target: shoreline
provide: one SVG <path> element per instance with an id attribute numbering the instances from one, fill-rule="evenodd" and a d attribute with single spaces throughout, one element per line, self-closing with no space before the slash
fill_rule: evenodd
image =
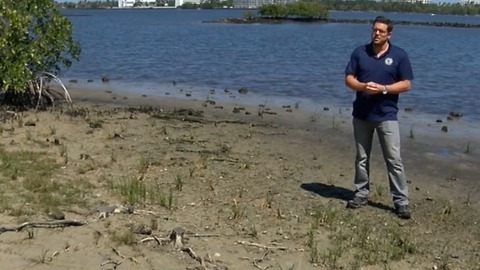
<path id="1" fill-rule="evenodd" d="M 268 103 L 265 107 L 259 107 L 262 103 L 255 105 L 251 103 L 244 103 L 240 100 L 224 100 L 210 103 L 205 99 L 198 99 L 194 97 L 182 97 L 173 95 L 165 96 L 152 96 L 112 90 L 104 90 L 96 88 L 70 87 L 74 103 L 92 102 L 97 105 L 106 104 L 113 106 L 151 106 L 168 109 L 190 108 L 206 112 L 216 119 L 235 119 L 252 123 L 259 122 L 295 130 L 299 130 L 315 134 L 320 137 L 327 137 L 334 150 L 334 145 L 344 145 L 351 154 L 344 157 L 353 163 L 354 153 L 350 109 L 340 112 L 333 108 L 312 114 L 310 110 L 302 107 L 295 109 L 293 104 L 287 108 L 279 104 Z M 454 194 L 462 194 L 476 187 L 477 176 L 480 172 L 480 138 L 466 138 L 462 136 L 461 126 L 466 124 L 458 120 L 449 121 L 450 130 L 459 130 L 460 134 L 452 138 L 452 132 L 445 133 L 440 130 L 442 125 L 447 123 L 426 123 L 412 127 L 408 120 L 414 118 L 414 114 L 404 117 L 402 111 L 399 115 L 399 122 L 401 134 L 402 152 L 407 172 L 411 171 L 416 175 L 423 175 L 424 179 L 412 181 L 426 188 L 432 185 L 450 185 L 449 181 L 453 174 L 457 178 L 462 178 L 462 183 Z M 384 167 L 377 139 L 374 136 L 374 147 L 372 151 L 372 158 L 376 160 L 380 167 Z M 267 112 L 259 116 L 259 110 Z M 480 208 L 480 199 L 477 204 Z"/>
<path id="2" fill-rule="evenodd" d="M 132 86 L 122 87 L 117 85 L 101 84 L 75 84 L 67 84 L 67 88 L 86 90 L 91 96 L 98 92 L 116 91 L 111 96 L 111 100 L 105 97 L 101 100 L 111 102 L 125 102 L 124 97 L 140 102 L 146 101 L 144 95 L 149 99 L 159 100 L 163 99 L 172 100 L 185 104 L 192 101 L 202 104 L 206 102 L 219 103 L 220 105 L 229 104 L 231 112 L 234 107 L 249 106 L 251 115 L 257 115 L 261 105 L 270 107 L 278 113 L 282 112 L 286 116 L 297 117 L 297 122 L 318 122 L 316 118 L 322 119 L 323 128 L 329 128 L 342 122 L 349 122 L 346 126 L 348 130 L 352 118 L 351 113 L 351 106 L 347 107 L 329 103 L 316 104 L 304 99 L 289 100 L 285 97 L 269 97 L 251 93 L 241 94 L 234 88 L 227 93 L 220 89 L 212 93 L 213 90 L 194 90 L 190 89 L 182 90 L 174 89 L 158 90 L 158 94 L 152 94 L 151 91 L 141 92 L 137 94 L 130 90 Z M 407 107 L 402 106 L 402 100 L 400 99 L 398 118 L 402 136 L 402 144 L 413 140 L 431 149 L 438 148 L 437 155 L 452 159 L 465 151 L 472 155 L 480 156 L 480 130 L 476 127 L 480 122 L 462 117 L 450 117 L 447 112 L 443 115 L 420 113 Z M 352 93 L 352 103 L 354 97 Z"/>

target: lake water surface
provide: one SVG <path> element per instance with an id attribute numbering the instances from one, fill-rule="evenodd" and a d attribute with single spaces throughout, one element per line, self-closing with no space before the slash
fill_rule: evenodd
<path id="1" fill-rule="evenodd" d="M 103 74 L 111 79 L 108 86 L 120 91 L 133 92 L 163 97 L 166 93 L 185 98 L 185 92 L 192 93 L 192 98 L 206 99 L 211 89 L 215 89 L 217 93 L 224 93 L 224 89 L 231 89 L 230 93 L 209 98 L 228 100 L 241 86 L 250 89 L 248 95 L 239 97 L 243 102 L 255 104 L 267 102 L 278 105 L 297 104 L 314 112 L 320 111 L 326 106 L 350 109 L 354 94 L 344 86 L 343 73 L 351 52 L 356 46 L 369 42 L 371 26 L 366 24 L 334 23 L 319 23 L 255 24 L 251 25 L 208 23 L 203 21 L 229 17 L 242 17 L 244 10 L 200 10 L 154 9 L 150 10 L 64 10 L 74 25 L 74 36 L 82 44 L 82 59 L 61 76 L 65 79 L 78 79 L 80 85 L 107 87 L 99 81 Z M 412 90 L 400 97 L 400 108 L 409 125 L 432 125 L 439 132 L 441 126 L 435 126 L 435 119 L 446 119 L 450 111 L 458 111 L 464 114 L 450 134 L 454 134 L 455 130 L 468 139 L 480 137 L 480 28 L 458 28 L 397 25 L 394 29 L 392 42 L 406 50 L 410 56 L 415 76 Z M 463 22 L 480 24 L 480 16 L 465 16 L 389 13 L 388 17 L 398 20 Z M 338 18 L 372 19 L 381 13 L 365 12 L 332 12 L 331 17 Z M 406 107 L 413 108 L 412 112 L 403 112 Z M 94 83 L 88 84 L 86 79 L 94 79 Z"/>

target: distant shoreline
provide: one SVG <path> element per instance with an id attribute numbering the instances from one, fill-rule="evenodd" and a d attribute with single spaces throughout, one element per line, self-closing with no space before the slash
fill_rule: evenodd
<path id="1" fill-rule="evenodd" d="M 268 18 L 260 18 L 257 17 L 253 18 L 224 18 L 215 20 L 203 21 L 205 23 L 222 23 L 245 24 L 257 24 L 261 23 L 266 24 L 297 23 L 346 23 L 363 24 L 367 24 L 372 22 L 372 20 L 366 19 L 315 19 L 293 18 L 272 19 Z M 399 25 L 410 25 L 425 26 L 446 27 L 469 28 L 480 28 L 480 24 L 476 24 L 456 22 L 428 22 L 416 21 L 394 20 L 394 24 Z"/>

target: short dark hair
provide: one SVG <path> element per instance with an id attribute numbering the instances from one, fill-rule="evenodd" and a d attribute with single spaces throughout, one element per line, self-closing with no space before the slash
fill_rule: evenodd
<path id="1" fill-rule="evenodd" d="M 393 22 L 389 19 L 384 16 L 377 16 L 373 22 L 373 24 L 378 23 L 382 23 L 387 25 L 387 30 L 388 32 L 392 32 L 393 28 Z"/>

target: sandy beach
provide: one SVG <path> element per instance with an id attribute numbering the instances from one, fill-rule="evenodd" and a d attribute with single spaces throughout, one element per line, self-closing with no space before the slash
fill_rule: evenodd
<path id="1" fill-rule="evenodd" d="M 350 111 L 327 110 L 313 114 L 294 104 L 272 107 L 267 104 L 252 105 L 188 98 L 156 97 L 70 87 L 73 104 L 62 104 L 47 110 L 12 113 L 2 110 L 0 164 L 1 168 L 0 269 L 297 269 L 480 269 L 479 194 L 477 180 L 480 166 L 478 143 L 472 140 L 462 142 L 439 133 L 435 134 L 404 128 L 402 132 L 403 157 L 410 185 L 412 220 L 400 220 L 393 214 L 386 171 L 376 138 L 371 169 L 372 187 L 369 206 L 358 210 L 345 209 L 345 203 L 353 194 L 353 164 L 355 151 L 352 137 Z"/>

